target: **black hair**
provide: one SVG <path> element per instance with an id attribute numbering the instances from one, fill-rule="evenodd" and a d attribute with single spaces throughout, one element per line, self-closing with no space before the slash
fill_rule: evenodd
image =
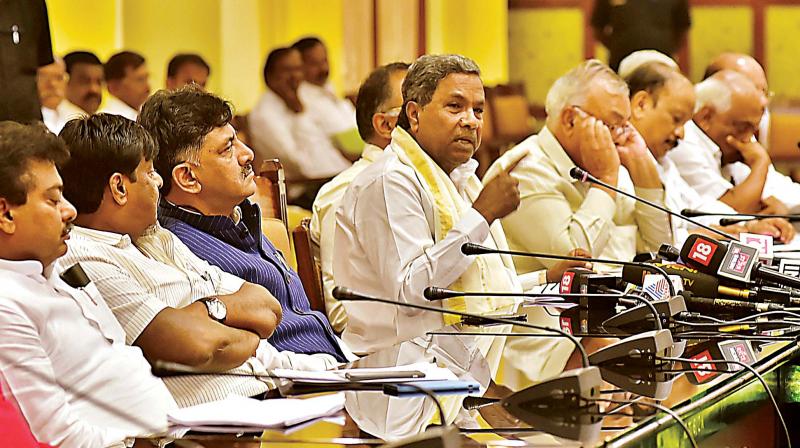
<path id="1" fill-rule="evenodd" d="M 70 120 L 64 127 L 59 135 L 69 148 L 71 156 L 68 162 L 61 167 L 60 171 L 64 181 L 64 195 L 76 208 L 79 213 L 93 213 L 99 208 L 110 177 L 116 172 L 129 177 L 131 181 L 136 182 L 135 170 L 142 160 L 153 160 L 158 152 L 158 146 L 150 134 L 140 124 L 118 115 L 101 113 Z"/>
<path id="2" fill-rule="evenodd" d="M 325 45 L 318 37 L 313 36 L 309 36 L 300 39 L 294 43 L 291 47 L 297 50 L 302 54 L 314 47 L 318 45 Z"/>
<path id="3" fill-rule="evenodd" d="M 152 135 L 160 149 L 155 161 L 155 168 L 163 179 L 162 195 L 170 193 L 172 172 L 175 166 L 197 156 L 205 137 L 216 128 L 227 125 L 233 119 L 233 109 L 231 103 L 215 95 L 204 91 L 196 85 L 188 85 L 174 91 L 159 90 L 144 103 L 137 121 Z"/>
<path id="4" fill-rule="evenodd" d="M 176 54 L 169 62 L 167 68 L 167 77 L 175 77 L 182 66 L 186 65 L 193 64 L 204 68 L 210 76 L 211 72 L 211 69 L 207 62 L 198 54 L 188 53 L 183 54 Z"/>
<path id="5" fill-rule="evenodd" d="M 1 121 L 0 126 L 0 197 L 4 198 L 12 205 L 24 205 L 27 201 L 28 190 L 30 186 L 28 174 L 29 164 L 33 161 L 53 162 L 57 166 L 62 165 L 69 157 L 69 151 L 62 141 L 48 130 L 41 122 L 30 124 L 22 124 L 10 121 Z"/>
<path id="6" fill-rule="evenodd" d="M 408 71 L 409 64 L 402 62 L 395 62 L 379 67 L 369 74 L 359 89 L 356 101 L 356 119 L 358 130 L 362 140 L 366 141 L 374 135 L 374 129 L 372 123 L 372 116 L 377 113 L 380 106 L 390 98 L 392 94 L 390 83 L 390 76 L 398 71 Z"/>
<path id="7" fill-rule="evenodd" d="M 129 51 L 122 51 L 111 56 L 105 64 L 104 67 L 104 75 L 106 82 L 119 79 L 123 79 L 126 75 L 127 70 L 130 68 L 135 70 L 145 63 L 144 57 L 137 53 Z"/>
<path id="8" fill-rule="evenodd" d="M 65 64 L 67 73 L 72 74 L 73 67 L 78 64 L 103 65 L 99 58 L 93 53 L 86 51 L 75 51 L 69 53 L 63 57 Z"/>
<path id="9" fill-rule="evenodd" d="M 268 78 L 273 72 L 280 59 L 287 55 L 293 51 L 297 51 L 297 49 L 290 47 L 280 47 L 271 51 L 268 55 L 265 62 L 263 70 L 263 76 L 265 84 L 269 83 L 268 82 Z"/>
<path id="10" fill-rule="evenodd" d="M 679 73 L 676 69 L 658 61 L 653 61 L 641 65 L 628 75 L 625 80 L 629 88 L 629 96 L 632 98 L 636 92 L 643 91 L 648 92 L 653 99 L 654 104 L 657 103 L 659 93 L 669 80 Z"/>

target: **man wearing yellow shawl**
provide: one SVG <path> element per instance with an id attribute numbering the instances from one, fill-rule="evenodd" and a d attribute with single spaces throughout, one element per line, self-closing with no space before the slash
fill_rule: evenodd
<path id="1" fill-rule="evenodd" d="M 518 302 L 509 298 L 478 297 L 449 299 L 440 303 L 427 301 L 422 294 L 427 286 L 437 286 L 466 291 L 521 292 L 523 287 L 546 282 L 548 275 L 542 271 L 518 277 L 510 257 L 497 255 L 466 256 L 461 253 L 462 244 L 470 242 L 502 249 L 508 248 L 499 220 L 516 209 L 519 203 L 518 180 L 510 175 L 516 163 L 512 160 L 482 185 L 474 173 L 478 163 L 471 158 L 481 142 L 482 120 L 485 98 L 479 68 L 473 61 L 459 55 L 427 55 L 420 57 L 411 67 L 402 86 L 404 104 L 389 147 L 372 165 L 359 174 L 350 186 L 337 210 L 333 267 L 335 283 L 369 295 L 395 300 L 400 303 L 424 304 L 481 314 L 506 314 L 517 310 Z M 350 321 L 342 337 L 355 352 L 371 353 L 449 325 L 459 328 L 457 316 L 371 303 L 349 302 L 344 304 Z M 561 372 L 567 357 L 550 355 L 572 352 L 569 342 L 555 338 L 529 338 L 531 351 L 541 353 L 540 361 L 530 368 L 543 371 L 548 364 L 559 364 L 551 373 Z M 465 344 L 477 348 L 471 354 L 485 357 L 490 377 L 495 378 L 506 337 L 460 337 Z M 385 415 L 387 426 L 391 419 L 424 419 L 412 405 L 391 404 L 372 415 Z M 539 309 L 529 313 L 529 320 L 536 324 L 558 327 L 558 319 Z M 445 411 L 448 421 L 452 421 L 461 402 L 448 400 Z M 377 423 L 371 432 L 391 436 L 391 430 L 384 431 Z M 509 328 L 492 326 L 490 331 L 509 332 Z M 536 222 L 531 222 L 531 231 L 536 231 Z M 469 326 L 468 331 L 481 331 Z"/>

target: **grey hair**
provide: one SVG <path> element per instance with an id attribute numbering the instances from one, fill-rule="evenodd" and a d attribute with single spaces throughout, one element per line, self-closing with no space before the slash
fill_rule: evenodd
<path id="1" fill-rule="evenodd" d="M 695 112 L 699 111 L 707 106 L 712 106 L 716 112 L 725 112 L 729 110 L 732 102 L 733 90 L 729 84 L 716 77 L 712 76 L 695 85 L 696 101 L 695 108 Z"/>
<path id="2" fill-rule="evenodd" d="M 410 125 L 406 112 L 406 107 L 409 101 L 413 101 L 421 106 L 427 105 L 431 100 L 440 81 L 451 74 L 467 74 L 480 76 L 480 68 L 473 60 L 464 56 L 455 54 L 447 54 L 445 55 L 424 55 L 420 57 L 411 65 L 402 85 L 403 106 L 398 119 L 398 126 L 408 130 Z"/>
<path id="3" fill-rule="evenodd" d="M 547 95 L 545 105 L 546 112 L 549 117 L 557 116 L 565 107 L 580 103 L 595 79 L 599 77 L 605 77 L 611 81 L 609 86 L 612 92 L 622 94 L 628 97 L 629 92 L 627 84 L 607 65 L 596 59 L 591 59 L 581 63 L 554 82 Z"/>

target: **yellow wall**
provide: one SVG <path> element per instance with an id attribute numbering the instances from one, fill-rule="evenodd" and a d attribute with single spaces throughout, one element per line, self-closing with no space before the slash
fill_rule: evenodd
<path id="1" fill-rule="evenodd" d="M 752 42 L 753 38 L 752 30 L 753 16 L 750 7 L 695 7 L 691 9 L 692 25 L 689 36 L 691 71 L 690 76 L 693 81 L 697 81 L 701 79 L 706 66 L 713 57 L 724 51 L 731 51 L 752 54 L 753 50 Z"/>
<path id="2" fill-rule="evenodd" d="M 800 98 L 800 58 L 798 58 L 798 42 L 800 42 L 800 6 L 773 6 L 766 9 L 765 53 L 769 83 L 770 87 L 777 95 Z"/>
<path id="3" fill-rule="evenodd" d="M 508 11 L 506 0 L 427 0 L 426 5 L 427 39 L 427 49 L 429 53 L 457 53 L 465 55 L 475 60 L 481 68 L 484 82 L 488 84 L 506 83 L 508 79 Z"/>
<path id="4" fill-rule="evenodd" d="M 118 21 L 120 9 L 120 1 L 86 0 L 47 0 L 53 47 L 55 53 L 61 56 L 75 50 L 89 50 L 95 52 L 101 59 L 105 59 L 115 52 L 121 43 L 118 31 Z"/>
<path id="5" fill-rule="evenodd" d="M 559 77 L 583 60 L 583 14 L 578 8 L 547 8 L 545 9 L 515 9 L 509 13 L 509 55 L 510 79 L 515 82 L 524 82 L 528 98 L 532 103 L 543 104 L 550 85 Z"/>

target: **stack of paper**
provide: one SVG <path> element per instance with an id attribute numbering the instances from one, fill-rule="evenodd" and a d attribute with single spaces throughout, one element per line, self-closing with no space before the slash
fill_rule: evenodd
<path id="1" fill-rule="evenodd" d="M 304 399 L 276 399 L 260 400 L 249 398 L 232 396 L 224 400 L 212 402 L 172 411 L 168 415 L 168 419 L 171 425 L 185 427 L 202 430 L 203 427 L 232 427 L 252 430 L 254 428 L 281 428 L 295 425 L 318 418 L 332 415 L 343 409 L 345 400 L 344 392 Z"/>

